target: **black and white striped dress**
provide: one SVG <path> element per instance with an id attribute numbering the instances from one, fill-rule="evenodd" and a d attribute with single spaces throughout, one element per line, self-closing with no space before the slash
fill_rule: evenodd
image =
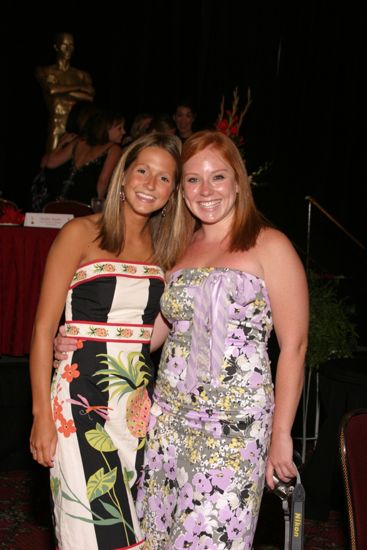
<path id="1" fill-rule="evenodd" d="M 75 274 L 68 292 L 65 313 L 67 336 L 83 340 L 83 346 L 61 363 L 54 375 L 51 391 L 52 410 L 58 434 L 58 441 L 54 466 L 50 471 L 56 537 L 59 550 L 142 548 L 144 544 L 135 512 L 135 484 L 142 457 L 151 402 L 150 397 L 154 371 L 149 355 L 150 338 L 154 321 L 159 309 L 159 300 L 164 288 L 163 271 L 155 265 L 108 260 L 98 260 L 80 267 Z"/>

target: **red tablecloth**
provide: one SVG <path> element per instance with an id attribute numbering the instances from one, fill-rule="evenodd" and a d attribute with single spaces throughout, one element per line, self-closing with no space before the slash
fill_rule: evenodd
<path id="1" fill-rule="evenodd" d="M 50 247 L 59 230 L 48 228 L 33 228 L 0 226 L 0 355 L 6 355 L 21 356 L 29 353 L 32 328 L 37 305 L 45 262 Z"/>

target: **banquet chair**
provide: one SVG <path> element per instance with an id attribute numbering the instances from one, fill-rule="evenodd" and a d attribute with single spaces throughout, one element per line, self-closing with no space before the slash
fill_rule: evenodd
<path id="1" fill-rule="evenodd" d="M 78 201 L 70 200 L 62 200 L 58 201 L 52 201 L 46 204 L 43 208 L 43 213 L 55 213 L 72 214 L 76 217 L 80 217 L 93 214 L 94 213 L 90 205 Z"/>
<path id="2" fill-rule="evenodd" d="M 0 212 L 2 211 L 4 207 L 8 207 L 7 206 L 18 210 L 18 208 L 17 204 L 12 201 L 2 198 L 0 198 Z"/>
<path id="3" fill-rule="evenodd" d="M 351 550 L 361 550 L 367 548 L 367 447 L 366 443 L 367 439 L 367 409 L 356 409 L 345 414 L 341 420 L 339 441 L 343 478 L 346 496 Z"/>

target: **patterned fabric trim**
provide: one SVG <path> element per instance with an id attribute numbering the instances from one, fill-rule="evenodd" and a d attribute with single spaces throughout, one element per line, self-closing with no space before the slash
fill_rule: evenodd
<path id="1" fill-rule="evenodd" d="M 113 324 L 100 323 L 66 321 L 66 335 L 69 337 L 80 338 L 90 340 L 114 341 L 131 342 L 150 343 L 151 336 L 153 329 L 152 325 Z"/>
<path id="2" fill-rule="evenodd" d="M 101 276 L 122 276 L 142 278 L 156 278 L 161 279 L 164 283 L 164 274 L 162 270 L 159 266 L 148 264 L 133 263 L 110 260 L 100 260 L 98 261 L 83 265 L 76 271 L 71 281 L 70 288 L 74 287 L 82 282 Z"/>

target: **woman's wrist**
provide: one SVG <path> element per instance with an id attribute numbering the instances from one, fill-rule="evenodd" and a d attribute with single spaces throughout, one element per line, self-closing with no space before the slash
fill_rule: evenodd
<path id="1" fill-rule="evenodd" d="M 290 437 L 291 435 L 291 428 L 284 426 L 274 426 L 273 424 L 272 434 L 273 438 L 274 436 L 279 437 Z"/>
<path id="2" fill-rule="evenodd" d="M 34 405 L 32 410 L 32 414 L 34 419 L 45 418 L 48 416 L 52 418 L 53 417 L 52 412 L 51 406 L 52 405 L 49 404 L 45 405 Z"/>

